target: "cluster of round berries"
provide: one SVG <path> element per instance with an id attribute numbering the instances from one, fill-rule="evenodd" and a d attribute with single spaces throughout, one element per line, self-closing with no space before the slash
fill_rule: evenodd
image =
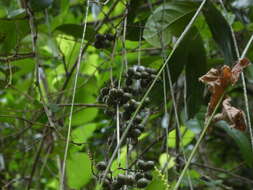
<path id="1" fill-rule="evenodd" d="M 128 69 L 125 78 L 124 83 L 119 89 L 114 87 L 119 85 L 114 80 L 113 85 L 107 85 L 100 90 L 99 101 L 104 103 L 108 106 L 104 113 L 109 116 L 113 119 L 115 119 L 117 106 L 119 110 L 120 128 L 120 134 L 123 134 L 126 128 L 129 124 L 129 121 L 135 111 L 140 105 L 139 99 L 141 98 L 143 93 L 150 83 L 156 76 L 156 70 L 149 68 L 141 66 L 133 66 Z M 150 172 L 154 167 L 154 162 L 150 161 L 138 160 L 137 165 L 135 165 L 135 170 L 129 170 L 126 175 L 120 174 L 114 178 L 110 176 L 106 177 L 103 184 L 104 189 L 113 190 L 118 190 L 125 185 L 130 186 L 141 188 L 145 188 L 153 178 Z M 144 130 L 143 119 L 147 113 L 147 107 L 150 101 L 148 96 L 144 101 L 140 110 L 136 117 L 134 118 L 129 131 L 127 137 L 130 143 L 134 145 L 138 143 L 138 138 Z M 101 161 L 96 166 L 99 171 L 103 171 L 106 169 L 107 165 L 106 161 Z"/>
<path id="2" fill-rule="evenodd" d="M 111 46 L 111 41 L 112 43 L 115 39 L 115 36 L 114 36 L 110 34 L 98 34 L 95 36 L 95 40 L 94 44 L 95 48 L 100 49 L 102 49 L 107 48 Z"/>
<path id="3" fill-rule="evenodd" d="M 133 66 L 128 69 L 126 77 L 126 85 L 130 86 L 131 85 L 133 84 L 133 80 L 139 80 L 140 82 L 141 88 L 147 88 L 150 83 L 156 76 L 157 71 L 154 69 L 142 66 Z"/>
<path id="4" fill-rule="evenodd" d="M 123 174 L 118 174 L 118 176 L 114 178 L 107 176 L 103 183 L 103 188 L 106 190 L 118 190 L 124 186 L 124 185 L 131 186 L 135 186 L 139 188 L 144 188 L 149 184 L 153 177 L 152 176 L 150 173 L 150 169 L 151 171 L 154 167 L 154 163 L 155 162 L 151 161 L 138 160 L 137 164 L 138 168 L 138 170 L 136 170 L 136 173 L 132 172 L 129 172 L 131 173 L 125 175 Z M 106 168 L 106 164 L 104 161 L 100 161 L 96 166 L 99 171 L 104 171 Z"/>

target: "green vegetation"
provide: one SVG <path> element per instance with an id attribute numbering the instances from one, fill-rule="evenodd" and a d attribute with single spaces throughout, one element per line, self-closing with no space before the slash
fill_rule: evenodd
<path id="1" fill-rule="evenodd" d="M 253 3 L 249 0 L 203 1 L 186 0 L 98 0 L 2 0 L 0 5 L 0 187 L 4 190 L 143 190 L 253 190 L 253 130 L 252 125 L 253 95 L 253 68 L 249 61 L 253 59 Z"/>

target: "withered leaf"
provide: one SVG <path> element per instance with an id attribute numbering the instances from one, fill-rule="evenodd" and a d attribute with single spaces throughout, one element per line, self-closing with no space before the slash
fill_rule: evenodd
<path id="1" fill-rule="evenodd" d="M 244 121 L 245 116 L 243 111 L 234 107 L 230 104 L 231 100 L 231 98 L 227 98 L 223 101 L 222 106 L 223 104 L 223 109 L 222 113 L 225 117 L 225 120 L 229 123 L 231 127 L 239 130 L 244 131 L 246 128 L 245 119 Z"/>
<path id="2" fill-rule="evenodd" d="M 206 74 L 199 78 L 200 81 L 208 85 L 211 93 L 211 98 L 209 103 L 208 108 L 207 114 L 210 115 L 214 110 L 218 102 L 228 86 L 232 84 L 233 85 L 237 82 L 241 73 L 243 69 L 249 65 L 250 61 L 246 58 L 245 58 L 241 60 L 231 69 L 229 66 L 225 65 L 218 69 L 211 68 Z"/>
<path id="3" fill-rule="evenodd" d="M 242 70 L 250 64 L 250 61 L 246 58 L 244 58 L 238 62 L 232 69 L 232 77 L 231 81 L 233 85 L 237 82 L 242 71 Z"/>

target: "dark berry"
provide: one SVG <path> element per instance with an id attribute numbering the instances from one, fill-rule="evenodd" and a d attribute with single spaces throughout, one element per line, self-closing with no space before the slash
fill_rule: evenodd
<path id="1" fill-rule="evenodd" d="M 127 78 L 125 82 L 127 86 L 129 86 L 133 84 L 133 82 L 131 78 Z"/>
<path id="2" fill-rule="evenodd" d="M 124 104 L 128 102 L 128 99 L 129 101 L 132 97 L 132 94 L 128 93 L 124 93 L 121 99 L 122 103 Z"/>
<path id="3" fill-rule="evenodd" d="M 137 181 L 145 176 L 144 175 L 144 174 L 139 172 L 135 174 L 135 180 Z"/>
<path id="4" fill-rule="evenodd" d="M 156 74 L 157 72 L 157 70 L 150 68 L 146 68 L 145 71 L 151 74 Z"/>
<path id="5" fill-rule="evenodd" d="M 125 121 L 130 119 L 131 117 L 131 112 L 125 111 L 123 114 L 123 120 L 125 120 Z"/>
<path id="6" fill-rule="evenodd" d="M 130 136 L 132 137 L 137 138 L 140 136 L 141 132 L 139 129 L 135 128 L 134 130 L 133 128 L 130 132 Z"/>
<path id="7" fill-rule="evenodd" d="M 107 179 L 105 179 L 102 186 L 103 186 L 104 189 L 110 189 L 110 181 Z"/>
<path id="8" fill-rule="evenodd" d="M 97 169 L 101 171 L 104 171 L 105 170 L 107 166 L 106 162 L 102 161 L 100 162 L 98 162 L 96 166 Z"/>
<path id="9" fill-rule="evenodd" d="M 118 91 L 119 90 L 115 88 L 111 88 L 109 92 L 109 95 L 114 97 L 117 96 Z"/>
<path id="10" fill-rule="evenodd" d="M 134 120 L 134 122 L 133 120 L 134 124 L 139 124 L 143 121 L 142 120 L 141 116 L 137 115 Z"/>
<path id="11" fill-rule="evenodd" d="M 145 71 L 145 67 L 142 66 L 138 66 L 136 70 L 136 71 L 141 72 Z"/>
<path id="12" fill-rule="evenodd" d="M 135 181 L 134 176 L 130 175 L 128 175 L 125 181 L 125 184 L 131 186 L 133 185 Z"/>
<path id="13" fill-rule="evenodd" d="M 105 38 L 110 41 L 114 41 L 115 40 L 115 36 L 111 34 L 105 34 Z"/>
<path id="14" fill-rule="evenodd" d="M 139 80 L 137 79 L 141 79 L 141 75 L 142 76 L 140 72 L 135 72 L 133 76 L 133 78 Z"/>
<path id="15" fill-rule="evenodd" d="M 95 41 L 94 46 L 95 48 L 100 49 L 105 48 L 105 46 L 104 42 L 100 41 Z"/>
<path id="16" fill-rule="evenodd" d="M 138 160 L 137 165 L 142 171 L 143 169 L 144 167 L 145 169 L 146 162 L 143 160 Z"/>
<path id="17" fill-rule="evenodd" d="M 101 34 L 96 34 L 95 37 L 96 41 L 100 41 L 100 42 L 105 40 L 105 36 Z"/>
<path id="18" fill-rule="evenodd" d="M 117 181 L 122 184 L 126 184 L 125 183 L 127 179 L 127 176 L 123 174 L 119 174 L 117 178 Z"/>
<path id="19" fill-rule="evenodd" d="M 104 95 L 108 95 L 110 89 L 107 87 L 105 87 L 100 90 L 100 94 L 106 96 Z"/>
<path id="20" fill-rule="evenodd" d="M 140 188 L 144 188 L 149 184 L 149 180 L 146 179 L 146 178 L 142 178 L 138 180 L 137 183 L 137 187 Z"/>
<path id="21" fill-rule="evenodd" d="M 124 184 L 117 180 L 114 180 L 112 183 L 112 188 L 113 190 L 117 190 L 121 188 Z"/>
<path id="22" fill-rule="evenodd" d="M 119 97 L 123 96 L 124 92 L 122 89 L 117 89 L 116 94 L 117 97 Z"/>
<path id="23" fill-rule="evenodd" d="M 144 71 L 144 72 L 141 73 L 141 78 L 145 79 L 149 79 L 151 76 L 149 73 Z"/>
<path id="24" fill-rule="evenodd" d="M 147 88 L 150 82 L 150 81 L 146 79 L 142 79 L 141 82 L 141 87 L 143 88 Z"/>
<path id="25" fill-rule="evenodd" d="M 150 182 L 153 178 L 152 174 L 148 173 L 145 173 L 144 175 L 146 179 L 150 180 Z"/>
<path id="26" fill-rule="evenodd" d="M 144 166 L 143 170 L 148 171 L 153 169 L 154 167 L 154 162 L 152 161 L 147 161 L 145 164 L 145 168 Z"/>
<path id="27" fill-rule="evenodd" d="M 135 70 L 133 68 L 129 68 L 127 72 L 128 76 L 130 76 L 130 77 L 134 75 L 135 74 Z"/>
<path id="28" fill-rule="evenodd" d="M 144 132 L 144 126 L 140 124 L 135 127 L 140 130 L 142 132 Z"/>
<path id="29" fill-rule="evenodd" d="M 115 113 L 114 111 L 110 109 L 106 109 L 104 112 L 105 115 L 112 117 L 116 114 Z"/>

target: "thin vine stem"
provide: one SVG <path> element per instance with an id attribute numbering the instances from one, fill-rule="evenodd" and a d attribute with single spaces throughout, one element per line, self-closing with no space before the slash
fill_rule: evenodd
<path id="1" fill-rule="evenodd" d="M 81 43 L 78 60 L 77 65 L 76 75 L 75 75 L 73 92 L 71 104 L 70 111 L 69 119 L 67 136 L 65 148 L 61 174 L 60 179 L 60 190 L 64 190 L 64 183 L 65 173 L 66 163 L 68 152 L 70 137 L 72 123 L 72 119 L 74 104 L 75 96 L 76 92 L 76 88 L 78 79 L 82 57 L 82 53 L 84 48 L 84 41 L 86 32 L 87 20 L 89 8 L 89 0 L 87 0 L 87 5 L 84 20 L 83 32 L 82 37 Z"/>
<path id="2" fill-rule="evenodd" d="M 136 109 L 127 126 L 121 137 L 119 144 L 116 147 L 107 165 L 107 167 L 100 182 L 102 184 L 107 174 L 108 173 L 112 163 L 121 145 L 125 139 L 130 128 L 132 124 L 134 119 L 140 110 L 144 102 L 144 101 L 154 86 L 158 79 L 161 75 L 165 67 L 171 58 L 175 51 L 186 35 L 189 31 L 200 12 L 205 4 L 207 0 L 203 0 L 196 12 L 188 24 L 185 28 L 176 42 L 172 50 L 166 59 L 164 63 L 161 67 L 159 71 L 149 87 L 146 92 L 142 98 L 140 102 L 140 104 Z"/>
<path id="3" fill-rule="evenodd" d="M 201 133 L 199 138 L 194 147 L 181 173 L 177 181 L 175 186 L 174 186 L 173 190 L 177 190 L 178 189 L 185 174 L 188 169 L 195 154 L 196 153 L 199 146 L 206 133 L 209 126 L 214 116 L 217 111 L 220 104 L 224 96 L 224 94 L 220 97 L 219 101 L 216 106 L 210 117 L 208 119 Z"/>

